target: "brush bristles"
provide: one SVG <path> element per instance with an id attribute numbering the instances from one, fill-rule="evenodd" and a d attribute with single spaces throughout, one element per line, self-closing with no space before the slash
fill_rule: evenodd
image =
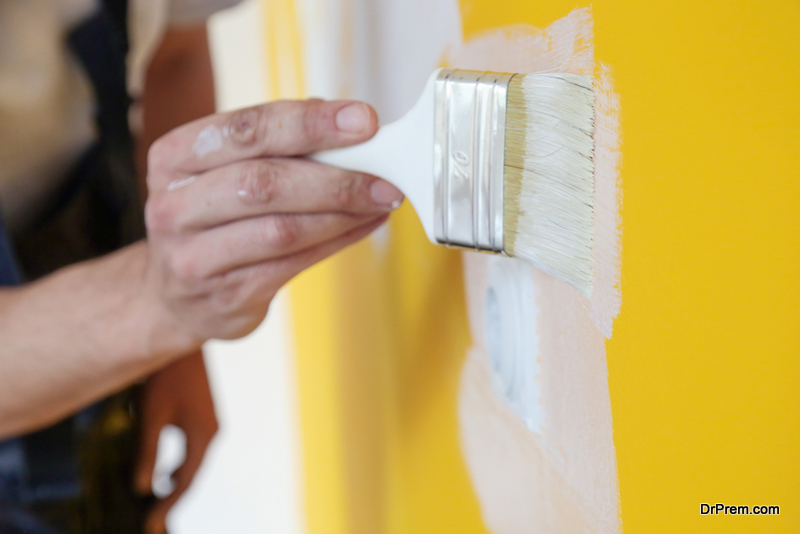
<path id="1" fill-rule="evenodd" d="M 527 260 L 540 269 L 567 282 L 587 297 L 591 295 L 593 262 L 592 258 L 594 206 L 594 166 L 593 162 L 594 102 L 591 76 L 565 74 L 521 74 L 513 77 L 509 83 L 506 125 L 504 185 L 504 237 L 506 253 Z"/>

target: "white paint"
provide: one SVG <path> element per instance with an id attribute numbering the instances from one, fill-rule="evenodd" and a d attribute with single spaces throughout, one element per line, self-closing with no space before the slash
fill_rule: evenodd
<path id="1" fill-rule="evenodd" d="M 448 63 L 454 67 L 478 70 L 491 70 L 505 72 L 533 73 L 538 72 L 560 72 L 580 74 L 592 74 L 594 66 L 593 47 L 575 45 L 592 39 L 592 19 L 589 9 L 577 9 L 565 17 L 556 21 L 545 30 L 526 25 L 513 25 L 479 35 L 460 46 L 451 50 L 446 56 Z"/>
<path id="2" fill-rule="evenodd" d="M 186 178 L 171 181 L 167 186 L 167 191 L 173 191 L 179 189 L 188 185 L 196 181 L 196 175 L 193 175 Z"/>
<path id="3" fill-rule="evenodd" d="M 221 149 L 223 145 L 224 133 L 220 128 L 215 125 L 209 125 L 200 131 L 195 140 L 192 149 L 196 156 L 200 159 L 209 154 L 217 151 Z"/>
<path id="4" fill-rule="evenodd" d="M 486 257 L 488 272 L 488 285 L 486 291 L 484 321 L 485 337 L 490 364 L 492 389 L 533 433 L 542 434 L 542 419 L 537 327 L 538 308 L 535 301 L 531 265 L 524 261 L 498 256 Z"/>
<path id="5" fill-rule="evenodd" d="M 463 368 L 459 398 L 459 414 L 462 448 L 487 527 L 495 534 L 583 532 L 609 534 L 619 531 L 617 512 L 619 506 L 604 344 L 604 339 L 587 315 L 582 297 L 564 282 L 534 269 L 529 280 L 534 292 L 533 300 L 539 310 L 537 320 L 526 327 L 536 329 L 538 344 L 529 346 L 528 357 L 538 354 L 541 416 L 540 433 L 531 432 L 510 406 L 495 394 L 492 365 L 485 331 L 486 289 L 489 285 L 489 255 L 464 254 L 468 309 L 474 345 Z"/>

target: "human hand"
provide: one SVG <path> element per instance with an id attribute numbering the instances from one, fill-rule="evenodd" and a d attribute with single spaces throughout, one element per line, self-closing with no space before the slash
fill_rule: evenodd
<path id="1" fill-rule="evenodd" d="M 300 271 L 369 234 L 387 219 L 389 212 L 403 200 L 400 191 L 376 177 L 339 169 L 296 157 L 322 150 L 360 143 L 372 137 L 378 129 L 375 111 L 364 103 L 353 102 L 301 101 L 281 101 L 230 113 L 217 114 L 182 126 L 155 142 L 149 152 L 148 171 L 149 198 L 145 209 L 148 232 L 148 282 L 173 325 L 197 344 L 208 338 L 234 339 L 250 332 L 261 322 L 276 291 Z"/>
<path id="2" fill-rule="evenodd" d="M 186 437 L 186 451 L 184 463 L 173 473 L 174 490 L 168 496 L 156 501 L 145 522 L 147 534 L 166 534 L 165 518 L 168 512 L 188 488 L 204 457 L 207 447 L 217 431 L 218 425 L 201 350 L 192 354 L 179 358 L 147 379 L 142 389 L 140 398 L 141 430 L 139 450 L 134 473 L 135 490 L 142 495 L 152 494 L 152 483 L 160 434 L 165 425 L 173 425 L 182 429 Z"/>

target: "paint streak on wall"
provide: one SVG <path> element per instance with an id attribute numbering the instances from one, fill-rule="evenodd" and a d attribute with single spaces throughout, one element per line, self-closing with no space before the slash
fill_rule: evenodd
<path id="1" fill-rule="evenodd" d="M 597 259 L 595 292 L 588 302 L 567 284 L 533 269 L 508 270 L 509 276 L 532 277 L 534 307 L 540 311 L 530 326 L 538 332 L 523 358 L 535 361 L 538 375 L 525 377 L 538 392 L 530 397 L 540 401 L 541 432 L 520 420 L 516 400 L 497 395 L 497 349 L 487 350 L 486 335 L 496 327 L 486 324 L 486 296 L 497 293 L 488 276 L 492 261 L 518 262 L 472 254 L 464 256 L 469 313 L 474 345 L 463 368 L 459 407 L 462 446 L 487 525 L 496 534 L 537 532 L 617 532 L 619 502 L 605 352 L 605 338 L 611 336 L 613 320 L 619 310 L 619 142 L 618 101 L 613 91 L 610 68 L 602 64 L 595 70 L 592 40 L 592 18 L 590 9 L 577 9 L 544 30 L 518 25 L 480 35 L 448 52 L 447 63 L 459 68 L 516 72 L 552 71 L 597 74 L 596 193 L 597 197 L 595 255 Z M 517 309 L 500 307 L 500 322 L 513 323 Z"/>
<path id="2" fill-rule="evenodd" d="M 595 71 L 595 186 L 594 287 L 589 306 L 589 316 L 600 331 L 607 339 L 611 339 L 613 322 L 620 310 L 621 303 L 620 284 L 621 260 L 621 244 L 620 240 L 621 222 L 620 214 L 622 191 L 619 171 L 621 163 L 620 146 L 620 109 L 619 96 L 614 92 L 610 66 L 601 63 Z"/>

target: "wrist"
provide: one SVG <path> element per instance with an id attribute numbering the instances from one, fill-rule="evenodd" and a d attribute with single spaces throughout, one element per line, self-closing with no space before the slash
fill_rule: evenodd
<path id="1" fill-rule="evenodd" d="M 146 240 L 134 246 L 142 248 L 136 259 L 134 282 L 131 286 L 134 292 L 135 322 L 135 330 L 140 332 L 138 352 L 144 357 L 166 361 L 195 350 L 202 346 L 204 341 L 185 328 L 162 298 L 157 276 L 152 270 L 149 257 L 150 250 Z"/>

